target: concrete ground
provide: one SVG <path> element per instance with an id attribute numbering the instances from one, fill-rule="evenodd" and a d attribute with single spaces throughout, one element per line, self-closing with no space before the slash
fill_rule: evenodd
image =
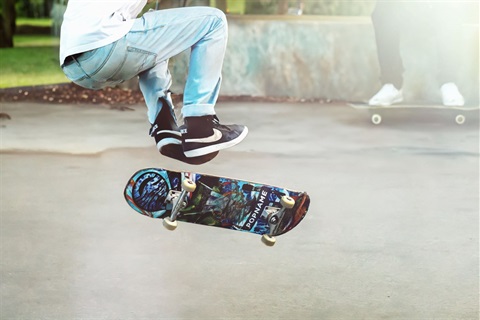
<path id="1" fill-rule="evenodd" d="M 455 125 L 452 114 L 443 110 L 391 111 L 380 126 L 371 125 L 368 114 L 343 105 L 244 103 L 221 103 L 216 110 L 223 122 L 238 122 L 249 126 L 250 134 L 242 144 L 221 153 L 214 161 L 199 167 L 188 166 L 160 156 L 149 138 L 144 106 L 123 112 L 88 106 L 29 104 L 3 104 L 1 112 L 9 113 L 11 120 L 0 120 L 1 146 L 1 260 L 1 319 L 479 319 L 479 133 L 478 110 L 470 113 L 464 126 Z M 134 171 L 146 167 L 189 169 L 216 175 L 223 175 L 308 191 L 312 199 L 309 214 L 297 228 L 279 238 L 272 249 L 261 244 L 259 236 L 182 223 L 175 232 L 166 231 L 159 220 L 148 219 L 134 212 L 123 199 L 123 188 Z"/>

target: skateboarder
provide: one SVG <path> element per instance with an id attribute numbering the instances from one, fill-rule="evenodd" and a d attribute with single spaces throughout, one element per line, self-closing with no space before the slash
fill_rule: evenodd
<path id="1" fill-rule="evenodd" d="M 192 164 L 200 164 L 208 161 L 215 157 L 219 150 L 234 146 L 244 139 L 248 132 L 247 126 L 239 125 L 221 125 L 214 110 L 221 83 L 221 72 L 226 46 L 228 33 L 226 17 L 223 12 L 215 8 L 205 7 L 178 8 L 158 11 L 150 10 L 137 19 L 148 0 L 69 0 L 61 29 L 60 46 L 60 60 L 61 68 L 69 79 L 80 86 L 91 89 L 101 89 L 109 86 L 113 86 L 139 75 L 139 84 L 148 109 L 148 119 L 151 124 L 150 135 L 155 138 L 157 148 L 163 155 Z M 189 69 L 184 92 L 183 110 L 184 124 L 180 129 L 177 125 L 169 92 L 172 80 L 168 67 L 168 59 L 187 49 L 191 49 Z"/>
<path id="2" fill-rule="evenodd" d="M 403 83 L 402 74 L 404 70 L 400 53 L 400 39 L 403 31 L 411 24 L 418 28 L 431 28 L 436 32 L 439 57 L 440 80 L 442 84 L 440 90 L 444 106 L 463 106 L 465 102 L 463 97 L 455 83 L 459 63 L 457 48 L 452 44 L 458 36 L 463 17 L 462 12 L 464 5 L 455 1 L 396 1 L 378 1 L 372 15 L 372 20 L 375 32 L 377 48 L 383 86 L 368 102 L 373 106 L 386 106 L 403 101 L 402 87 Z"/>

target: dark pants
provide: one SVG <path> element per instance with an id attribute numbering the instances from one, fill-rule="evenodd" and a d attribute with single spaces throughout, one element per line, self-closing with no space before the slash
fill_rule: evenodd
<path id="1" fill-rule="evenodd" d="M 456 82 L 458 77 L 459 58 L 457 43 L 462 31 L 462 25 L 465 20 L 465 6 L 457 1 L 435 3 L 430 1 L 411 2 L 399 1 L 382 1 L 378 0 L 372 15 L 372 20 L 375 32 L 377 51 L 381 72 L 381 80 L 383 84 L 392 83 L 398 89 L 402 88 L 404 68 L 400 51 L 400 41 L 404 32 L 424 32 L 435 38 L 439 63 L 438 70 L 439 83 Z M 433 56 L 434 52 L 428 52 L 427 55 Z"/>

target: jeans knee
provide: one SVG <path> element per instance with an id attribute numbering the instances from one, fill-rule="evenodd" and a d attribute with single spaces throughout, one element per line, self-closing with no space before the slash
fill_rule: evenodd
<path id="1" fill-rule="evenodd" d="M 224 12 L 217 8 L 213 8 L 215 13 L 216 13 L 217 17 L 223 21 L 224 22 L 226 22 L 226 16 Z"/>
<path id="2" fill-rule="evenodd" d="M 211 7 L 204 7 L 204 10 L 207 11 L 208 14 L 217 17 L 222 20 L 226 20 L 226 17 L 223 11 L 217 8 Z"/>
<path id="3" fill-rule="evenodd" d="M 227 27 L 227 21 L 226 16 L 224 12 L 217 8 L 209 7 L 205 7 L 205 10 L 208 10 L 208 15 L 209 15 L 215 19 L 214 27 Z"/>

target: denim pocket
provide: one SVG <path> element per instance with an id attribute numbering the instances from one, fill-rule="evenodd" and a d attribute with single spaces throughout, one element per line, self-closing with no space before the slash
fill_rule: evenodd
<path id="1" fill-rule="evenodd" d="M 66 76 L 76 84 L 89 89 L 100 89 L 112 85 L 108 80 L 109 76 L 108 74 L 109 70 L 105 68 L 116 46 L 116 42 L 103 47 L 85 52 L 64 65 L 62 69 Z"/>
<path id="2" fill-rule="evenodd" d="M 75 61 L 74 64 L 66 65 L 62 67 L 62 69 L 66 77 L 73 82 L 81 81 L 87 77 L 84 71 L 80 68 L 78 66 Z"/>
<path id="3" fill-rule="evenodd" d="M 151 68 L 155 66 L 157 54 L 151 52 L 131 46 L 126 46 L 125 50 L 124 59 L 116 73 L 112 76 L 110 80 L 115 82 L 128 80 L 136 76 L 140 73 Z"/>
<path id="4" fill-rule="evenodd" d="M 94 50 L 85 53 L 79 56 L 77 60 L 66 66 L 64 66 L 63 71 L 70 80 L 81 86 L 92 89 L 100 89 L 106 87 L 113 86 L 136 76 L 140 73 L 155 66 L 157 54 L 128 45 L 125 37 L 116 42 Z"/>
<path id="5" fill-rule="evenodd" d="M 117 73 L 124 60 L 124 54 L 122 54 L 121 45 L 121 40 L 84 54 L 79 57 L 78 61 L 85 72 L 88 78 L 100 85 L 107 86 L 113 75 Z"/>

